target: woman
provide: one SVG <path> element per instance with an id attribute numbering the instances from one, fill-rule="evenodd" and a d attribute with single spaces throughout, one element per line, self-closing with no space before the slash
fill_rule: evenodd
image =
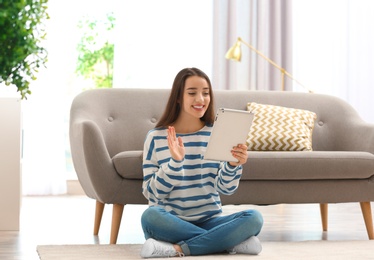
<path id="1" fill-rule="evenodd" d="M 143 187 L 143 194 L 148 199 L 150 207 L 143 213 L 141 221 L 146 240 L 141 252 L 143 258 L 212 254 L 226 251 L 232 253 L 257 254 L 262 250 L 260 242 L 256 236 L 260 232 L 263 222 L 261 214 L 255 210 L 247 210 L 227 216 L 221 216 L 222 211 L 219 193 L 227 195 L 233 194 L 238 186 L 242 171 L 242 166 L 247 160 L 247 145 L 239 144 L 233 148 L 231 152 L 238 162 L 222 162 L 206 161 L 202 159 L 210 136 L 215 116 L 214 109 L 213 93 L 210 81 L 206 74 L 197 68 L 185 68 L 176 75 L 168 102 L 165 110 L 155 129 L 149 131 L 144 144 L 143 167 L 144 176 Z"/>

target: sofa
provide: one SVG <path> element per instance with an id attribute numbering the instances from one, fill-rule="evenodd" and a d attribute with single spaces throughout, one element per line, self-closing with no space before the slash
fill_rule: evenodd
<path id="1" fill-rule="evenodd" d="M 314 203 L 321 205 L 322 230 L 327 231 L 328 221 L 328 204 L 355 202 L 360 203 L 369 239 L 374 239 L 371 204 L 374 199 L 374 125 L 364 122 L 357 113 L 347 102 L 335 97 L 321 94 L 296 92 L 233 90 L 214 90 L 215 109 L 220 107 L 248 110 L 248 103 L 263 104 L 284 108 L 290 108 L 308 111 L 315 115 L 313 124 L 310 128 L 311 149 L 297 150 L 248 150 L 248 161 L 243 167 L 243 172 L 238 189 L 234 195 L 221 197 L 223 204 L 245 204 L 264 205 Z M 115 244 L 118 236 L 124 205 L 129 204 L 147 204 L 146 200 L 142 194 L 142 149 L 147 132 L 155 126 L 163 111 L 170 92 L 168 89 L 97 89 L 85 91 L 75 97 L 71 105 L 70 118 L 70 141 L 73 164 L 80 183 L 86 195 L 96 201 L 94 235 L 98 234 L 105 204 L 113 204 L 113 210 L 110 243 Z"/>

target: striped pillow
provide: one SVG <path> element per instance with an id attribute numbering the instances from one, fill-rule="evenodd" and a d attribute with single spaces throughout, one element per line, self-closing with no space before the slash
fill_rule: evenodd
<path id="1" fill-rule="evenodd" d="M 247 104 L 247 109 L 255 114 L 252 126 L 247 139 L 248 150 L 257 151 L 312 151 L 312 134 L 316 118 L 316 114 L 310 111 L 304 110 L 271 105 L 259 104 L 251 102 Z"/>

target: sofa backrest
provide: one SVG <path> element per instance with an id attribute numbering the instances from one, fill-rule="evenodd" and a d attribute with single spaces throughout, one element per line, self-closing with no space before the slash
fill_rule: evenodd
<path id="1" fill-rule="evenodd" d="M 71 123 L 82 120 L 91 120 L 97 124 L 101 131 L 111 157 L 122 151 L 135 150 L 142 150 L 144 141 L 148 131 L 153 128 L 163 112 L 171 89 L 116 89 L 96 89 L 83 92 L 74 99 L 71 109 Z M 350 125 L 358 123 L 362 121 L 355 110 L 346 102 L 338 98 L 326 95 L 296 92 L 229 90 L 214 90 L 215 108 L 221 107 L 246 110 L 247 102 L 253 102 L 309 110 L 315 112 L 317 116 L 313 133 L 313 151 L 337 151 L 354 150 L 354 144 L 351 138 L 346 138 L 351 130 Z"/>

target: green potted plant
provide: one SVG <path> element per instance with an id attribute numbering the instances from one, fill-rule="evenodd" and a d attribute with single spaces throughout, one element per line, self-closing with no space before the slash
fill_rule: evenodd
<path id="1" fill-rule="evenodd" d="M 47 6 L 48 0 L 0 0 L 0 83 L 5 83 L 5 85 L 11 85 L 15 86 L 23 99 L 32 93 L 29 87 L 31 81 L 35 80 L 40 67 L 45 65 L 47 61 L 47 53 L 45 49 L 41 44 L 46 35 L 43 22 L 48 19 Z"/>

